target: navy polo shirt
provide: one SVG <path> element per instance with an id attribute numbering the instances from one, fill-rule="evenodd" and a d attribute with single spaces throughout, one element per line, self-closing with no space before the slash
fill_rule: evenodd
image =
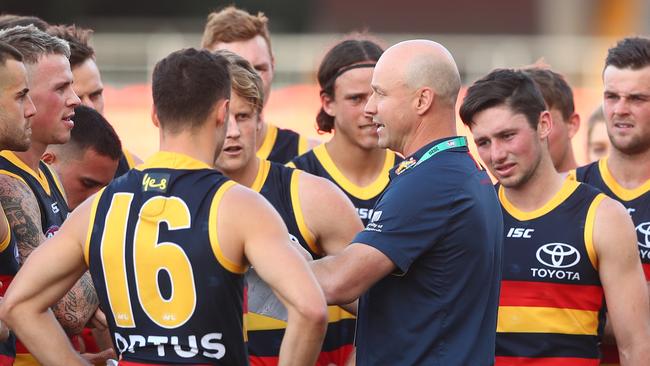
<path id="1" fill-rule="evenodd" d="M 488 175 L 472 157 L 466 147 L 456 147 L 438 153 L 420 164 L 396 174 L 396 169 L 392 170 L 390 183 L 375 207 L 373 216 L 366 228 L 355 237 L 354 242 L 369 245 L 379 250 L 394 262 L 397 270 L 376 283 L 360 299 L 357 323 L 357 365 L 467 365 L 480 366 L 494 364 L 496 323 L 501 272 L 501 253 L 503 241 L 503 217 L 495 190 Z M 416 161 L 429 149 L 448 138 L 434 141 L 416 152 L 412 157 Z"/>

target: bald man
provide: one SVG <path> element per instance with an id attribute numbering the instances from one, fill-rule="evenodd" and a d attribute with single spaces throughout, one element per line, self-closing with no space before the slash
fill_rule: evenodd
<path id="1" fill-rule="evenodd" d="M 312 267 L 330 304 L 347 304 L 360 297 L 356 334 L 357 365 L 493 365 L 494 359 L 497 304 L 499 291 L 503 220 L 496 193 L 487 174 L 469 153 L 465 138 L 457 136 L 455 125 L 455 106 L 460 86 L 460 77 L 452 55 L 441 45 L 428 40 L 405 41 L 388 49 L 377 62 L 371 84 L 373 92 L 365 108 L 377 127 L 380 147 L 398 151 L 406 159 L 390 172 L 390 184 L 376 205 L 369 223 L 341 253 L 312 262 Z"/>

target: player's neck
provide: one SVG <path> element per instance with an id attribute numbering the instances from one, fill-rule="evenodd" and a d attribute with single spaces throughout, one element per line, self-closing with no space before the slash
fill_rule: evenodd
<path id="1" fill-rule="evenodd" d="M 17 157 L 30 168 L 35 172 L 38 172 L 39 166 L 39 162 L 42 156 L 46 152 L 47 145 L 36 141 L 32 140 L 31 146 L 27 151 L 21 152 L 14 152 Z"/>
<path id="2" fill-rule="evenodd" d="M 268 124 L 262 120 L 260 123 L 261 127 L 258 132 L 257 130 L 256 141 L 256 151 L 260 149 L 260 148 L 264 142 L 268 131 Z M 262 118 L 261 115 L 260 118 Z"/>
<path id="3" fill-rule="evenodd" d="M 335 137 L 325 144 L 325 148 L 336 166 L 346 178 L 355 184 L 362 187 L 373 183 L 382 172 L 387 156 L 387 150 L 380 148 L 364 149 L 358 145 L 345 140 L 343 136 Z"/>
<path id="4" fill-rule="evenodd" d="M 567 172 L 571 170 L 576 169 L 578 166 L 571 146 L 570 148 L 570 145 L 565 156 L 561 163 L 556 167 L 557 171 L 561 173 Z"/>
<path id="5" fill-rule="evenodd" d="M 555 169 L 549 155 L 540 162 L 540 163 L 535 171 L 526 182 L 517 187 L 508 188 L 504 187 L 505 194 L 509 202 L 519 210 L 527 212 L 533 211 L 542 207 L 550 201 L 561 189 L 566 179 L 566 174 L 558 173 Z"/>
<path id="6" fill-rule="evenodd" d="M 175 135 L 164 135 L 161 130 L 160 139 L 160 151 L 165 151 L 183 154 L 205 163 L 210 167 L 214 167 L 214 163 L 216 158 L 215 153 L 217 145 L 216 136 L 214 133 L 210 134 L 206 133 L 194 133 L 186 132 Z"/>
<path id="7" fill-rule="evenodd" d="M 225 173 L 229 178 L 244 186 L 251 188 L 256 179 L 258 174 L 261 161 L 257 156 L 253 156 L 250 162 L 241 169 L 234 171 Z"/>
<path id="8" fill-rule="evenodd" d="M 618 184 L 627 189 L 634 189 L 642 185 L 650 179 L 650 149 L 642 153 L 633 155 L 625 154 L 613 148 L 607 160 L 607 168 Z"/>

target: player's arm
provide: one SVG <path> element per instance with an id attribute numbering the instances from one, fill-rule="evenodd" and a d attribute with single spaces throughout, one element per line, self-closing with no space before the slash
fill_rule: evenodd
<path id="1" fill-rule="evenodd" d="M 298 175 L 299 182 L 298 187 L 300 202 L 306 224 L 309 230 L 314 236 L 321 252 L 328 255 L 336 254 L 342 251 L 352 240 L 357 233 L 363 229 L 363 225 L 350 200 L 338 187 L 328 180 L 301 171 Z"/>
<path id="2" fill-rule="evenodd" d="M 634 226 L 624 207 L 619 203 L 606 197 L 598 207 L 595 219 L 593 233 L 593 240 L 598 258 L 598 268 L 601 281 L 604 289 L 608 310 L 608 319 L 611 323 L 618 346 L 622 365 L 650 365 L 650 345 L 647 341 L 650 337 L 650 309 L 648 299 L 648 293 L 641 265 L 639 259 Z"/>
<path id="3" fill-rule="evenodd" d="M 25 262 L 29 255 L 46 239 L 42 231 L 40 209 L 32 191 L 22 182 L 10 176 L 0 175 L 0 201 L 5 210 L 6 215 L 14 236 L 15 235 L 21 263 Z M 54 313 L 64 329 L 71 334 L 78 334 L 94 313 L 98 306 L 98 300 L 89 275 L 84 275 L 70 291 L 53 306 Z"/>
<path id="4" fill-rule="evenodd" d="M 217 226 L 224 253 L 229 258 L 246 258 L 262 279 L 273 289 L 288 310 L 288 322 L 280 350 L 280 365 L 306 365 L 315 363 L 323 340 L 327 322 L 327 313 L 323 295 L 305 261 L 289 243 L 289 234 L 279 215 L 263 197 L 241 186 L 235 186 L 225 194 L 220 205 Z"/>
<path id="5" fill-rule="evenodd" d="M 42 364 L 53 365 L 81 365 L 86 364 L 71 346 L 63 330 L 51 311 L 50 306 L 63 296 L 86 271 L 83 253 L 83 246 L 86 236 L 90 206 L 87 201 L 71 215 L 55 236 L 49 239 L 33 251 L 12 282 L 0 307 L 0 318 L 8 324 L 30 351 Z"/>
<path id="6" fill-rule="evenodd" d="M 328 304 L 348 304 L 356 300 L 374 284 L 395 270 L 396 266 L 386 255 L 377 249 L 368 245 L 360 243 L 352 243 L 337 255 L 328 256 L 309 263 L 324 293 Z"/>

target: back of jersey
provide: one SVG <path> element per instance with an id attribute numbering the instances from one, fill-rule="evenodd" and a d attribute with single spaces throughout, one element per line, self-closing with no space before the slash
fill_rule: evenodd
<path id="1" fill-rule="evenodd" d="M 243 331 L 243 275 L 245 268 L 228 261 L 222 254 L 217 235 L 217 212 L 222 195 L 235 184 L 203 163 L 183 155 L 165 152 L 159 152 L 137 170 L 132 170 L 112 183 L 97 195 L 93 203 L 88 239 L 86 245 L 86 258 L 102 307 L 107 317 L 115 348 L 126 361 L 151 363 L 241 365 L 247 365 Z"/>

